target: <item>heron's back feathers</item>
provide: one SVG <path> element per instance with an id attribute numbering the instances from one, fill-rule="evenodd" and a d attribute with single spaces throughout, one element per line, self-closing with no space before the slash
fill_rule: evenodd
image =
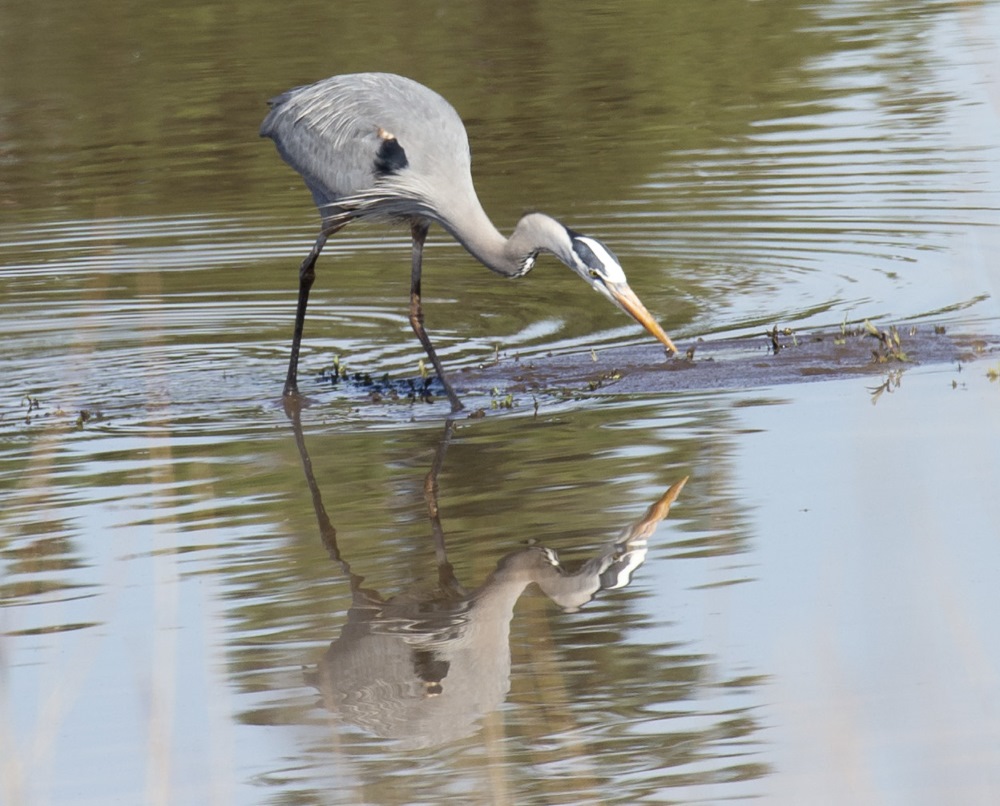
<path id="1" fill-rule="evenodd" d="M 261 125 L 260 134 L 272 139 L 284 160 L 302 175 L 325 220 L 360 217 L 403 218 L 422 216 L 438 221 L 447 211 L 449 198 L 473 196 L 469 147 L 464 125 L 454 108 L 437 93 L 405 77 L 380 72 L 337 76 L 283 93 L 269 102 L 271 109 Z"/>

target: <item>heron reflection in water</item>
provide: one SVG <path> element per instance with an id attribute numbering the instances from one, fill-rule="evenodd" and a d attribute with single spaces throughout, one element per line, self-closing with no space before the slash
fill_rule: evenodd
<path id="1" fill-rule="evenodd" d="M 325 510 L 301 428 L 297 406 L 288 410 L 323 541 L 329 554 L 350 581 L 352 599 L 345 627 L 313 670 L 306 671 L 306 682 L 319 691 L 324 707 L 376 737 L 396 740 L 408 747 L 434 746 L 473 734 L 480 718 L 500 707 L 510 688 L 511 660 L 509 633 L 515 604 L 527 587 L 535 583 L 550 599 L 567 612 L 575 612 L 602 591 L 624 588 L 645 559 L 649 538 L 687 482 L 687 476 L 670 487 L 643 515 L 573 572 L 564 568 L 554 550 L 534 544 L 506 554 L 481 585 L 467 590 L 456 578 L 448 559 L 437 503 L 437 480 L 454 426 L 449 422 L 423 486 L 438 565 L 438 583 L 435 591 L 407 592 L 387 598 L 362 585 L 363 580 L 340 553 L 335 530 Z"/>

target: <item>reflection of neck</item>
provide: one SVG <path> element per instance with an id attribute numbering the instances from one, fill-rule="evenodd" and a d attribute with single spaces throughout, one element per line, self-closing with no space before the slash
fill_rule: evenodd
<path id="1" fill-rule="evenodd" d="M 556 568 L 549 562 L 544 551 L 534 547 L 519 550 L 503 557 L 482 586 L 473 593 L 476 609 L 486 606 L 506 613 L 509 620 L 516 602 L 526 588 L 533 583 L 542 584 L 560 575 Z"/>

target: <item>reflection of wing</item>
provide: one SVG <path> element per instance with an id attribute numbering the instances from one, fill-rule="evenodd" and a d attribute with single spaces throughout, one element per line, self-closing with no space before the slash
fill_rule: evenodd
<path id="1" fill-rule="evenodd" d="M 650 507 L 642 518 L 622 531 L 618 539 L 572 574 L 564 570 L 555 552 L 550 549 L 542 549 L 553 571 L 536 580 L 540 587 L 554 602 L 567 611 L 575 611 L 587 603 L 601 590 L 619 589 L 628 585 L 634 572 L 645 560 L 648 546 L 647 541 L 659 522 L 666 518 L 672 505 L 685 485 L 688 476 L 673 485 Z"/>
<path id="2" fill-rule="evenodd" d="M 402 747 L 415 748 L 437 746 L 475 733 L 481 718 L 501 706 L 510 688 L 509 624 L 512 617 L 513 599 L 508 606 L 473 608 L 456 614 L 456 620 L 467 622 L 447 637 L 441 628 L 448 614 L 442 609 L 430 635 L 421 635 L 416 618 L 411 631 L 398 630 L 409 606 L 389 603 L 385 612 L 371 610 L 367 612 L 350 611 L 348 623 L 312 671 L 306 672 L 305 681 L 319 690 L 324 706 L 348 722 L 375 736 L 398 741 Z M 458 610 L 468 609 L 468 603 L 459 603 Z"/>

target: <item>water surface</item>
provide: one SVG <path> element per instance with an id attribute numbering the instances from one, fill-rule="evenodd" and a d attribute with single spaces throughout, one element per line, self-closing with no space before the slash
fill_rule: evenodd
<path id="1" fill-rule="evenodd" d="M 1000 216 L 999 4 L 992 2 L 691 3 L 626 6 L 377 4 L 351 9 L 312 3 L 89 8 L 58 2 L 0 9 L 0 316 L 5 384 L 0 397 L 0 787 L 3 803 L 713 803 L 755 797 L 778 803 L 994 803 L 1000 792 L 996 611 L 997 355 L 930 365 L 877 367 L 868 379 L 639 394 L 564 385 L 507 402 L 504 388 L 469 390 L 484 419 L 460 419 L 445 437 L 445 403 L 372 402 L 364 388 L 331 385 L 321 374 L 336 361 L 376 377 L 415 378 L 421 353 L 406 320 L 408 245 L 402 232 L 351 226 L 326 246 L 311 303 L 300 382 L 312 399 L 297 432 L 280 403 L 298 267 L 316 231 L 308 192 L 256 131 L 269 95 L 338 72 L 377 68 L 411 74 L 449 97 L 467 121 L 483 205 L 505 231 L 525 209 L 543 209 L 612 245 L 640 296 L 678 342 L 874 321 L 878 327 L 996 334 Z M 516 283 L 495 278 L 439 233 L 426 252 L 426 324 L 454 372 L 494 360 L 645 346 L 648 338 L 551 259 Z M 567 604 L 546 581 L 601 556 L 631 529 L 644 529 L 649 545 L 628 557 L 630 576 Z M 465 679 L 484 681 L 441 733 L 433 708 L 453 707 Z M 404 675 L 391 680 L 352 665 L 362 655 Z M 438 517 L 428 510 L 426 477 L 436 467 Z M 683 478 L 668 514 L 645 516 Z"/>

